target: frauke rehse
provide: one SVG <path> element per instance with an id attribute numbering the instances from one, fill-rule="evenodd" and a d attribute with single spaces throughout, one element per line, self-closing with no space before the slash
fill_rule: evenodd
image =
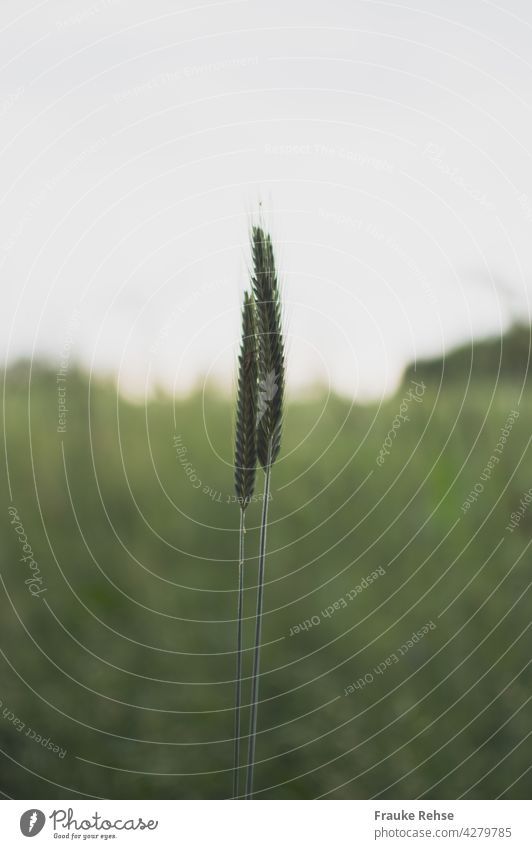
<path id="1" fill-rule="evenodd" d="M 374 815 L 375 820 L 388 821 L 412 821 L 416 819 L 426 821 L 449 821 L 454 819 L 454 813 L 450 812 L 439 812 L 435 810 L 418 810 L 418 812 L 402 810 L 398 811 L 387 811 L 375 810 Z"/>

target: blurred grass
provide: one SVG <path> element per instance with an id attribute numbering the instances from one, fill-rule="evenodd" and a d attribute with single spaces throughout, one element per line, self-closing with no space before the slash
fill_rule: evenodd
<path id="1" fill-rule="evenodd" d="M 451 363 L 450 378 L 441 382 L 441 367 L 418 365 L 417 376 L 428 384 L 421 404 L 412 403 L 382 467 L 375 462 L 406 390 L 379 406 L 361 407 L 325 394 L 289 405 L 282 454 L 274 471 L 269 541 L 256 785 L 261 798 L 433 797 L 520 798 L 529 796 L 531 712 L 530 551 L 532 509 L 511 535 L 504 529 L 524 492 L 532 485 L 529 450 L 532 403 L 520 374 L 509 373 L 497 381 L 484 356 L 479 374 Z M 24 583 L 28 571 L 8 516 L 9 487 L 2 487 L 4 526 L 0 556 L 3 599 L 0 627 L 0 732 L 1 792 L 16 798 L 61 798 L 80 795 L 126 798 L 224 798 L 230 794 L 238 510 L 232 500 L 232 409 L 229 401 L 212 390 L 175 401 L 159 395 L 145 407 L 117 397 L 113 384 L 71 370 L 67 379 L 67 430 L 57 434 L 57 391 L 53 370 L 21 363 L 6 372 L 5 457 L 12 497 L 45 580 L 46 594 L 33 599 Z M 460 509 L 495 448 L 508 414 L 518 406 L 520 413 L 485 491 L 465 515 Z M 291 637 L 290 629 L 332 604 L 380 566 L 386 574 L 320 624 Z M 437 626 L 380 676 L 371 672 L 429 620 Z M 68 752 L 63 760 L 30 739 L 1 713 L 9 712 Z M 247 645 L 251 647 L 256 561 L 251 560 L 247 577 Z M 260 502 L 249 507 L 248 551 L 256 552 Z M 188 478 L 173 442 L 178 433 L 197 478 Z M 374 682 L 345 697 L 345 687 L 370 672 Z"/>

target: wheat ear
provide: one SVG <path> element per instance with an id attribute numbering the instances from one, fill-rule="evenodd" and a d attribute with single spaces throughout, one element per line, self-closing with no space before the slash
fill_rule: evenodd
<path id="1" fill-rule="evenodd" d="M 257 413 L 257 455 L 265 474 L 264 499 L 262 508 L 257 591 L 257 604 L 255 624 L 255 641 L 253 661 L 248 760 L 245 798 L 252 799 L 254 774 L 260 671 L 260 648 L 262 627 L 267 528 L 272 466 L 278 456 L 281 444 L 285 375 L 285 359 L 282 329 L 280 296 L 271 237 L 259 226 L 253 226 L 251 235 L 252 261 L 253 265 L 252 288 L 256 306 L 258 343 L 259 387 Z"/>
<path id="2" fill-rule="evenodd" d="M 253 296 L 246 292 L 242 312 L 242 335 L 239 359 L 235 441 L 235 491 L 240 507 L 238 594 L 237 629 L 237 653 L 235 693 L 234 739 L 233 798 L 237 798 L 239 793 L 240 748 L 241 742 L 241 720 L 243 629 L 245 511 L 251 499 L 254 489 L 257 457 L 256 446 L 256 420 L 258 381 L 258 369 L 255 306 Z"/>

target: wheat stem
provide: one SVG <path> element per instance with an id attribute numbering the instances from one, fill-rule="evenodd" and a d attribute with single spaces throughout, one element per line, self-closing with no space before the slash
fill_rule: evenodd
<path id="1" fill-rule="evenodd" d="M 243 618 L 244 573 L 245 509 L 240 509 L 239 558 L 238 573 L 239 577 L 238 586 L 237 636 L 237 649 L 235 695 L 234 740 L 233 799 L 237 798 L 239 794 L 240 754 L 241 736 L 241 706 L 242 690 Z"/>
<path id="2" fill-rule="evenodd" d="M 260 671 L 260 653 L 263 611 L 264 586 L 268 508 L 270 491 L 272 447 L 270 442 L 267 455 L 267 462 L 265 466 L 265 482 L 260 534 L 257 603 L 255 626 L 255 641 L 253 661 L 251 702 L 250 709 L 250 729 L 249 738 L 248 761 L 245 799 L 251 799 L 253 795 L 253 785 L 255 757 Z"/>

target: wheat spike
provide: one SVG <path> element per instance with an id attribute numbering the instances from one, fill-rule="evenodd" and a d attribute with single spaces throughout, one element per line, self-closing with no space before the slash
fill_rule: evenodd
<path id="1" fill-rule="evenodd" d="M 235 445 L 235 491 L 242 510 L 245 510 L 250 501 L 254 491 L 257 454 L 256 433 L 258 379 L 258 368 L 255 305 L 252 294 L 245 293 L 242 311 L 242 335 L 239 359 Z"/>
<path id="2" fill-rule="evenodd" d="M 264 469 L 275 462 L 280 450 L 281 439 L 285 377 L 285 360 L 279 289 L 271 237 L 259 226 L 253 226 L 251 235 L 253 268 L 252 277 L 252 286 L 256 307 L 258 346 L 259 384 L 257 419 L 257 452 L 259 461 Z"/>

